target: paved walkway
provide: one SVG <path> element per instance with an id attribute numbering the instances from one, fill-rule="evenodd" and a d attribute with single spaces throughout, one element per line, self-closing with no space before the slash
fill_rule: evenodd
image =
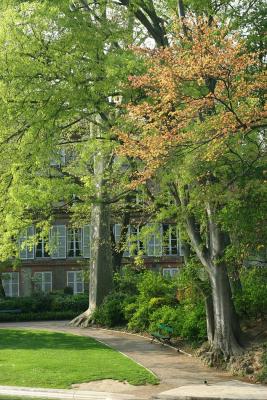
<path id="1" fill-rule="evenodd" d="M 159 385 L 134 386 L 130 385 L 126 385 L 124 390 L 119 389 L 120 393 L 131 394 L 138 398 L 148 398 L 156 395 L 161 392 L 186 385 L 197 384 L 201 384 L 205 381 L 212 384 L 228 380 L 230 379 L 230 375 L 204 366 L 197 358 L 187 356 L 155 343 L 151 344 L 149 339 L 129 334 L 94 328 L 85 329 L 69 327 L 66 322 L 41 322 L 1 323 L 0 328 L 18 328 L 41 329 L 64 332 L 93 337 L 122 352 L 137 362 L 149 369 L 159 377 L 160 381 Z M 84 390 L 111 391 L 112 386 L 108 383 L 101 385 L 98 381 L 90 384 L 80 385 L 77 389 Z"/>

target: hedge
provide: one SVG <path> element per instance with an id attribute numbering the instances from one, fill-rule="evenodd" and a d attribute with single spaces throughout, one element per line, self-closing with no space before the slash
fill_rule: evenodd
<path id="1" fill-rule="evenodd" d="M 49 294 L 48 295 L 42 294 L 36 294 L 30 297 L 23 297 L 0 299 L 0 322 L 25 321 L 50 320 L 65 319 L 71 319 L 88 308 L 88 294 L 69 295 Z M 20 312 L 5 312 L 7 310 L 20 310 Z"/>
<path id="2" fill-rule="evenodd" d="M 32 313 L 21 313 L 17 314 L 13 313 L 6 313 L 0 314 L 0 322 L 16 322 L 37 321 L 60 320 L 68 320 L 73 319 L 78 314 L 72 311 L 53 312 L 51 311 L 52 312 Z"/>

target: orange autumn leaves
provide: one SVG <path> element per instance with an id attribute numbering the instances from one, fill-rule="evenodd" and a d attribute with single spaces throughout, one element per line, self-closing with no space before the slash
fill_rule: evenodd
<path id="1" fill-rule="evenodd" d="M 265 124 L 264 120 L 266 113 L 263 108 L 261 94 L 265 84 L 265 78 L 260 66 L 258 55 L 246 52 L 245 43 L 236 35 L 230 34 L 217 23 L 210 27 L 206 21 L 200 19 L 196 21 L 187 21 L 188 33 L 187 37 L 181 36 L 178 32 L 174 33 L 171 47 L 151 50 L 139 49 L 135 50 L 148 66 L 146 74 L 129 78 L 131 86 L 136 89 L 144 92 L 144 99 L 137 104 L 128 104 L 127 109 L 128 129 L 122 129 L 118 132 L 123 144 L 118 151 L 122 154 L 141 160 L 143 164 L 143 169 L 138 175 L 137 181 L 141 182 L 152 176 L 157 169 L 175 152 L 203 146 L 203 159 L 212 159 L 218 157 L 225 149 L 224 144 L 230 136 L 239 133 L 246 133 Z"/>

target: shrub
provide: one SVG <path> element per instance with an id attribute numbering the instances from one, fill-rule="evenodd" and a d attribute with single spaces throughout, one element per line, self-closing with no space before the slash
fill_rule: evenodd
<path id="1" fill-rule="evenodd" d="M 102 305 L 96 309 L 93 316 L 95 323 L 106 326 L 111 327 L 125 324 L 125 319 L 123 309 L 123 304 L 125 300 L 126 294 L 113 292 L 106 297 Z"/>
<path id="2" fill-rule="evenodd" d="M 120 273 L 116 273 L 114 276 L 114 286 L 116 291 L 127 294 L 127 296 L 132 296 L 137 294 L 138 293 L 138 289 L 137 288 L 138 284 L 142 279 L 143 275 L 143 271 L 137 271 L 132 268 L 133 267 L 125 266 Z"/>
<path id="3" fill-rule="evenodd" d="M 181 327 L 181 334 L 180 332 L 181 337 L 192 342 L 201 342 L 205 340 L 207 336 L 206 323 L 205 309 L 203 301 L 200 299 L 199 303 L 195 304 L 191 303 L 187 300 L 188 301 L 181 306 L 183 310 L 182 319 L 180 323 Z"/>
<path id="4" fill-rule="evenodd" d="M 71 296 L 69 295 L 59 295 L 51 294 L 47 295 L 43 294 L 35 294 L 30 297 L 25 297 L 9 298 L 0 300 L 0 310 L 11 310 L 20 309 L 22 313 L 38 313 L 38 314 L 46 312 L 61 312 L 70 311 L 74 313 L 78 313 L 85 310 L 88 306 L 88 295 L 84 294 L 79 294 Z"/>
<path id="5" fill-rule="evenodd" d="M 11 313 L 6 313 L 0 314 L 0 322 L 13 322 L 34 321 L 58 320 L 68 320 L 72 319 L 77 315 L 76 313 L 72 311 L 56 312 L 48 311 L 50 312 L 34 313 L 32 312 L 15 314 Z"/>
<path id="6" fill-rule="evenodd" d="M 178 303 L 176 297 L 176 285 L 175 281 L 169 278 L 164 278 L 161 274 L 150 271 L 146 271 L 143 275 L 137 286 L 139 293 L 135 303 L 128 307 L 126 311 L 130 317 L 128 325 L 128 328 L 135 331 L 143 331 L 148 330 L 151 316 L 154 312 L 164 306 L 176 306 Z M 133 312 L 131 316 L 129 314 L 129 307 Z"/>
<path id="7" fill-rule="evenodd" d="M 137 273 L 127 267 L 121 273 L 115 275 L 115 288 L 113 292 L 107 296 L 103 304 L 94 312 L 94 321 L 99 324 L 110 327 L 126 324 L 129 329 L 136 332 L 153 331 L 157 330 L 159 323 L 164 323 L 174 328 L 174 335 L 196 342 L 204 340 L 206 336 L 206 321 L 203 301 L 195 286 L 182 290 L 183 294 L 179 303 L 177 293 L 179 286 L 179 277 L 173 279 L 151 271 L 144 271 Z M 183 289 L 188 284 L 183 276 L 180 284 Z"/>
<path id="8" fill-rule="evenodd" d="M 257 317 L 261 317 L 266 316 L 267 310 L 267 267 L 244 267 L 240 273 L 240 278 L 242 289 L 236 293 L 234 298 L 237 311 L 241 316 L 250 318 Z"/>
<path id="9" fill-rule="evenodd" d="M 55 296 L 51 304 L 51 311 L 67 311 L 69 310 L 77 313 L 86 310 L 88 307 L 88 295 L 82 294 L 77 294 L 75 295 Z"/>
<path id="10" fill-rule="evenodd" d="M 174 307 L 167 306 L 163 306 L 154 312 L 150 317 L 149 332 L 154 332 L 158 330 L 158 327 L 159 323 L 163 323 L 167 325 L 172 327 L 174 330 L 174 336 L 181 336 L 182 325 L 183 315 L 183 310 L 180 306 Z"/>
<path id="11" fill-rule="evenodd" d="M 132 315 L 131 309 L 131 304 L 134 304 L 138 290 L 137 288 L 138 284 L 142 279 L 143 273 L 139 271 L 137 272 L 129 267 L 124 267 L 121 272 L 114 275 L 114 291 L 106 297 L 102 305 L 95 310 L 94 315 L 94 321 L 98 324 L 110 327 L 126 324 L 125 323 L 129 320 Z"/>
<path id="12" fill-rule="evenodd" d="M 43 312 L 50 311 L 52 306 L 52 300 L 53 302 L 52 296 L 48 294 L 36 293 L 32 296 L 32 300 L 31 311 L 40 313 Z"/>
<path id="13" fill-rule="evenodd" d="M 69 286 L 68 286 L 64 288 L 63 293 L 67 295 L 73 295 L 73 288 Z"/>
<path id="14" fill-rule="evenodd" d="M 142 331 L 140 332 L 145 331 L 148 329 L 149 323 L 149 318 L 150 312 L 149 307 L 147 303 L 143 304 L 140 304 L 136 306 L 136 310 L 127 325 L 130 330 L 137 332 Z"/>

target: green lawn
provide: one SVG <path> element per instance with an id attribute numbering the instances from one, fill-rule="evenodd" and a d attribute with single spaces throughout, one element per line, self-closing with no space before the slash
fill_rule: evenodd
<path id="1" fill-rule="evenodd" d="M 132 384 L 138 385 L 148 383 L 156 384 L 158 381 L 152 373 L 121 354 L 89 337 L 83 337 L 70 334 L 43 331 L 27 330 L 5 329 L 0 329 L 0 385 L 8 385 L 32 387 L 57 388 L 69 388 L 71 384 L 104 379 L 115 379 L 121 381 L 127 381 Z"/>

